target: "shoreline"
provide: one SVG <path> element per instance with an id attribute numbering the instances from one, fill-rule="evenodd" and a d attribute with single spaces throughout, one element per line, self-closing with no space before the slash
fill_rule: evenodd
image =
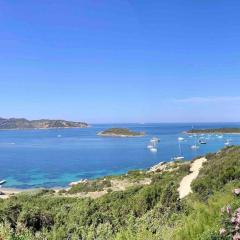
<path id="1" fill-rule="evenodd" d="M 69 182 L 69 184 L 68 185 L 64 187 L 60 186 L 50 187 L 51 188 L 43 187 L 27 188 L 25 189 L 13 187 L 4 187 L 3 184 L 0 188 L 0 193 L 3 193 L 2 195 L 0 194 L 0 199 L 7 199 L 14 195 L 26 192 L 32 192 L 40 190 L 52 190 L 56 192 L 54 193 L 57 193 L 62 190 L 68 190 L 72 187 L 69 185 L 72 182 Z M 149 173 L 152 172 L 163 171 L 167 169 L 167 167 L 171 167 L 173 165 L 174 161 L 165 162 L 161 161 L 147 168 L 143 169 L 141 169 Z M 186 160 L 183 162 L 185 163 L 192 162 Z M 124 174 L 116 175 L 117 176 L 125 175 L 127 173 L 122 173 Z M 199 159 L 195 159 L 194 162 L 198 160 Z M 93 179 L 89 179 L 90 182 Z M 106 175 L 105 177 L 101 177 L 103 178 L 107 177 Z"/>
<path id="2" fill-rule="evenodd" d="M 20 188 L 12 187 L 0 187 L 0 199 L 7 199 L 17 194 L 28 192 L 32 192 L 40 190 L 52 190 L 56 192 L 56 193 L 61 190 L 65 190 L 69 188 L 65 187 L 57 187 L 47 188 L 43 187 L 29 188 L 24 189 Z"/>
<path id="3" fill-rule="evenodd" d="M 205 134 L 214 135 L 218 134 L 227 135 L 227 134 L 234 135 L 239 135 L 240 133 L 240 132 L 228 132 L 230 133 L 222 132 L 189 132 L 186 131 L 182 133 L 185 134 L 189 135 L 193 135 L 197 134 L 195 135 Z"/>
<path id="4" fill-rule="evenodd" d="M 82 129 L 89 128 L 92 126 L 90 125 L 89 125 L 85 127 L 59 127 L 43 128 L 22 128 L 6 129 L 1 129 L 0 127 L 0 131 L 10 131 L 25 130 L 45 130 L 60 129 L 58 130 L 65 129 Z"/>

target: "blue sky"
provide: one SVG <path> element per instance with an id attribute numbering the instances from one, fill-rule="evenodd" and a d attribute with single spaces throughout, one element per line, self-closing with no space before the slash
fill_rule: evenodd
<path id="1" fill-rule="evenodd" d="M 30 119 L 45 118 L 61 118 L 73 120 L 82 120 L 93 123 L 98 122 L 179 122 L 240 121 L 240 17 L 240 0 L 170 0 L 166 1 L 152 0 L 23 0 L 0 0 L 0 117 L 25 117 Z"/>

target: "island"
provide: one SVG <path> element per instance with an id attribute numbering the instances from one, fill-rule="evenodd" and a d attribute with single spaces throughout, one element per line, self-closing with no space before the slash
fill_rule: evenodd
<path id="1" fill-rule="evenodd" d="M 140 137 L 145 135 L 144 132 L 138 132 L 132 131 L 126 128 L 111 128 L 109 129 L 108 129 L 98 133 L 99 136 L 116 137 Z"/>
<path id="2" fill-rule="evenodd" d="M 186 132 L 188 134 L 240 134 L 240 128 L 215 128 L 211 129 L 192 129 Z"/>
<path id="3" fill-rule="evenodd" d="M 41 129 L 60 128 L 84 128 L 88 127 L 88 124 L 83 122 L 77 122 L 62 120 L 51 120 L 47 119 L 35 120 L 28 120 L 24 118 L 10 118 L 8 119 L 4 118 L 0 118 L 0 130 L 6 130 L 25 129 Z"/>

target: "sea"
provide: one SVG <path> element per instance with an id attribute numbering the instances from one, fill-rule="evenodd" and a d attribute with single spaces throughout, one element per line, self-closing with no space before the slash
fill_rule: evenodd
<path id="1" fill-rule="evenodd" d="M 240 135 L 236 134 L 228 134 L 221 137 L 214 134 L 194 137 L 183 133 L 191 128 L 202 129 L 226 127 L 240 127 L 240 123 L 163 123 L 159 124 L 155 124 L 93 124 L 90 128 L 76 129 L 19 130 L 4 130 L 0 131 L 0 180 L 5 179 L 6 183 L 3 187 L 22 188 L 20 189 L 42 187 L 66 187 L 70 182 L 82 179 L 94 179 L 110 175 L 116 175 L 126 173 L 131 170 L 140 169 L 146 169 L 162 161 L 171 161 L 173 157 L 180 155 L 179 142 L 177 138 L 181 137 L 185 139 L 180 143 L 181 150 L 185 160 L 190 160 L 196 157 L 209 153 L 218 151 L 224 147 L 228 139 L 231 145 L 240 145 Z M 120 138 L 116 137 L 102 137 L 97 135 L 98 132 L 113 127 L 123 127 L 131 130 L 145 132 L 145 137 Z M 151 152 L 147 147 L 152 137 L 158 137 L 160 141 L 157 146 L 158 152 Z M 191 147 L 199 137 L 203 137 L 208 144 L 200 145 L 200 149 L 194 150 Z"/>

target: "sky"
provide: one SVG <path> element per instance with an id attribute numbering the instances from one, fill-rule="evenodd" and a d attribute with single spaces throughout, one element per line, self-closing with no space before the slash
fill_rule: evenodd
<path id="1" fill-rule="evenodd" d="M 30 119 L 48 118 L 53 119 L 63 119 L 93 123 L 162 122 L 240 122 L 240 0 L 234 0 L 131 0 L 10 0 L 0 0 L 0 117 L 24 117 Z"/>

